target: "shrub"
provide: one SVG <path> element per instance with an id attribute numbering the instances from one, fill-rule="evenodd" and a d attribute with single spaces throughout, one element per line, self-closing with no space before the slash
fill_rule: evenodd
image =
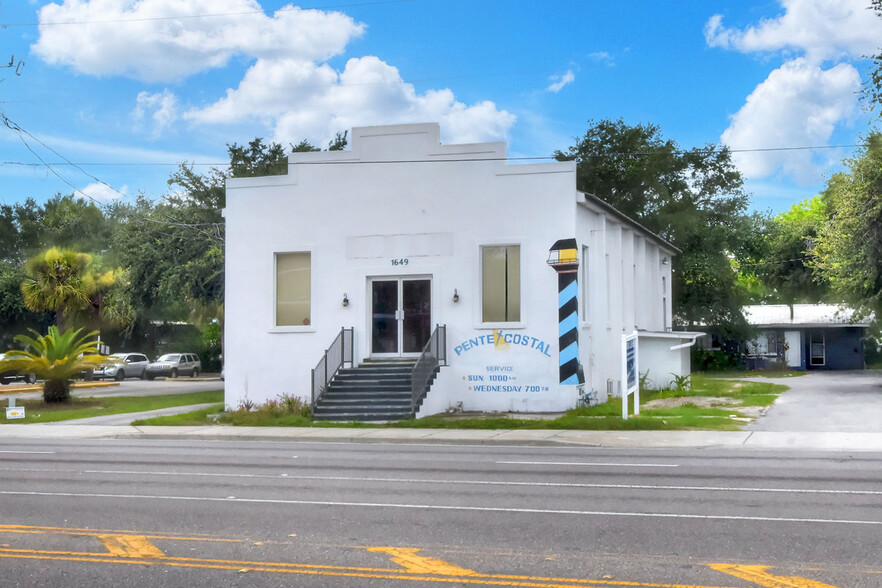
<path id="1" fill-rule="evenodd" d="M 734 353 L 730 353 L 720 350 L 710 350 L 697 346 L 692 350 L 692 365 L 694 370 L 699 371 L 722 371 L 736 368 L 738 365 L 738 355 Z"/>

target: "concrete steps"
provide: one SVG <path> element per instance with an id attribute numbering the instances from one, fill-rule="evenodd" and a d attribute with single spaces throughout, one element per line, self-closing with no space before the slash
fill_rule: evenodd
<path id="1" fill-rule="evenodd" d="M 415 364 L 415 360 L 405 359 L 372 359 L 361 363 L 358 367 L 341 369 L 316 404 L 313 414 L 314 420 L 343 421 L 394 421 L 412 418 L 414 414 L 411 408 L 411 373 Z"/>

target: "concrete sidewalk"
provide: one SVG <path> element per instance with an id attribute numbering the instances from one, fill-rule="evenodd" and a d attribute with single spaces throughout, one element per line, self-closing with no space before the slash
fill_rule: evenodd
<path id="1" fill-rule="evenodd" d="M 838 432 L 791 432 L 745 431 L 720 432 L 704 431 L 616 431 L 498 430 L 309 428 L 207 426 L 181 427 L 138 427 L 114 425 L 48 424 L 0 425 L 0 439 L 70 438 L 75 439 L 146 439 L 366 443 L 442 444 L 514 446 L 554 446 L 636 448 L 729 448 L 742 447 L 754 449 L 869 452 L 882 452 L 882 433 Z"/>

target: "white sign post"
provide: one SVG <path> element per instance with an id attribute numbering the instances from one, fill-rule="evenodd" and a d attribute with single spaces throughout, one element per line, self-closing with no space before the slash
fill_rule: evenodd
<path id="1" fill-rule="evenodd" d="M 629 395 L 634 394 L 634 411 L 635 415 L 639 416 L 639 378 L 638 355 L 638 333 L 635 331 L 629 335 L 622 335 L 622 413 L 623 419 L 627 420 L 629 412 L 628 407 L 628 401 Z"/>
<path id="2" fill-rule="evenodd" d="M 13 396 L 9 398 L 9 405 L 6 409 L 6 419 L 21 419 L 25 418 L 25 406 L 16 406 L 15 397 Z"/>

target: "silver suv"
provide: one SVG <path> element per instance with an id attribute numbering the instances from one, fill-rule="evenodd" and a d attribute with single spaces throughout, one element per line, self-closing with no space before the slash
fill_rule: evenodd
<path id="1" fill-rule="evenodd" d="M 143 379 L 146 375 L 146 370 L 150 363 L 148 358 L 144 354 L 138 353 L 115 353 L 111 357 L 117 358 L 119 361 L 103 365 L 93 371 L 94 379 L 113 378 L 117 381 L 121 381 L 128 377 L 134 377 Z"/>
<path id="2" fill-rule="evenodd" d="M 201 371 L 201 361 L 197 355 L 189 353 L 172 353 L 163 355 L 147 367 L 146 378 L 149 380 L 162 376 L 173 378 L 188 374 L 192 377 L 197 377 Z"/>

